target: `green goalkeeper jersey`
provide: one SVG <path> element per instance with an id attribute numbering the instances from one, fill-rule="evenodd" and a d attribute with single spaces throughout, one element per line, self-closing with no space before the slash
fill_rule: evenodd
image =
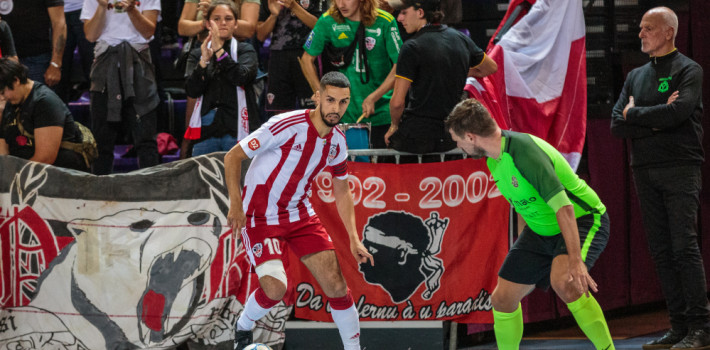
<path id="1" fill-rule="evenodd" d="M 528 134 L 502 130 L 502 149 L 498 159 L 488 158 L 487 164 L 499 190 L 515 209 L 525 220 L 528 226 L 539 235 L 549 236 L 561 233 L 555 213 L 565 205 L 573 205 L 576 218 L 593 213 L 602 214 L 607 210 L 596 193 L 588 186 L 586 182 L 578 177 L 561 154 L 552 146 L 540 138 Z"/>
<path id="2" fill-rule="evenodd" d="M 364 63 L 360 60 L 358 51 L 363 49 L 358 47 L 349 65 L 339 70 L 348 77 L 351 84 L 351 100 L 347 110 L 342 119 L 342 123 L 355 123 L 362 113 L 362 103 L 366 97 L 379 87 L 383 83 L 393 66 L 397 61 L 402 42 L 397 27 L 395 18 L 384 10 L 378 10 L 378 15 L 374 24 L 365 28 L 365 47 L 370 78 L 368 84 L 363 84 L 361 80 L 365 78 Z M 337 48 L 347 47 L 354 39 L 360 22 L 351 21 L 346 18 L 343 23 L 339 23 L 327 12 L 318 19 L 304 46 L 305 52 L 315 57 L 321 54 L 326 44 L 330 44 Z M 391 96 L 391 90 L 375 103 L 375 113 L 363 122 L 370 122 L 374 126 L 390 124 L 389 103 Z"/>

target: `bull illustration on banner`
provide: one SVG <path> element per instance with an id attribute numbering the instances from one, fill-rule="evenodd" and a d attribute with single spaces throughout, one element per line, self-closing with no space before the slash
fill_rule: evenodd
<path id="1" fill-rule="evenodd" d="M 242 307 L 241 303 L 256 284 L 249 272 L 249 263 L 241 243 L 232 241 L 230 228 L 224 224 L 227 204 L 223 178 L 223 164 L 220 156 L 210 155 L 164 167 L 125 175 L 106 177 L 80 175 L 53 167 L 9 157 L 1 159 L 3 168 L 16 173 L 12 178 L 0 177 L 0 321 L 5 326 L 0 332 L 0 348 L 25 349 L 43 348 L 64 349 L 167 349 L 188 341 L 198 341 L 208 348 L 231 343 L 234 322 Z M 291 310 L 282 305 L 257 326 L 256 334 L 262 333 L 262 342 L 283 343 L 283 322 Z M 162 179 L 190 177 L 195 184 L 182 193 L 155 188 L 139 190 L 147 183 L 156 183 L 152 176 Z M 115 200 L 110 200 L 112 187 L 123 188 L 130 182 L 138 189 L 137 193 L 124 192 Z M 81 188 L 90 190 L 89 198 L 77 198 Z M 178 208 L 200 208 L 188 212 Z"/>

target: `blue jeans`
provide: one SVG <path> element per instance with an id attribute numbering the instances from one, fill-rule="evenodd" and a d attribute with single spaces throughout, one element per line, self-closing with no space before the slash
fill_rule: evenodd
<path id="1" fill-rule="evenodd" d="M 228 151 L 237 144 L 238 141 L 236 137 L 227 134 L 227 135 L 216 137 L 212 137 L 199 142 L 193 146 L 192 155 L 197 156 L 220 151 Z M 202 126 L 206 126 L 211 125 L 214 120 L 216 110 L 212 110 L 202 117 Z"/>
<path id="2" fill-rule="evenodd" d="M 44 75 L 51 61 L 51 53 L 46 53 L 39 55 L 19 58 L 19 62 L 28 67 L 28 78 L 35 81 L 45 84 Z"/>
<path id="3" fill-rule="evenodd" d="M 214 152 L 224 151 L 228 151 L 238 143 L 237 138 L 230 135 L 226 135 L 219 137 L 214 137 L 206 139 L 194 145 L 192 153 L 193 156 L 197 156 L 206 154 Z"/>

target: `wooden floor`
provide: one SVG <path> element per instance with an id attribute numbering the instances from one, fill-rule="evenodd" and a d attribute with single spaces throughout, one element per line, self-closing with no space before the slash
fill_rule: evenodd
<path id="1" fill-rule="evenodd" d="M 669 327 L 667 312 L 662 308 L 655 308 L 647 311 L 641 310 L 633 312 L 611 314 L 606 318 L 616 349 L 640 349 L 643 344 L 664 334 Z M 595 349 L 571 319 L 561 322 L 536 324 L 529 327 L 535 329 L 526 331 L 520 349 L 548 349 L 552 350 L 563 349 Z M 482 344 L 468 347 L 460 347 L 461 350 L 496 349 L 495 341 L 491 340 Z"/>

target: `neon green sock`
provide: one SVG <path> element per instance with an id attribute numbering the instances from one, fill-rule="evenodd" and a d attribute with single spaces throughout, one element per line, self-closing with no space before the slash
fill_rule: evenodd
<path id="1" fill-rule="evenodd" d="M 587 336 L 597 349 L 610 350 L 615 349 L 606 321 L 601 308 L 595 298 L 591 296 L 582 295 L 578 300 L 567 304 L 568 307 L 582 331 Z"/>
<path id="2" fill-rule="evenodd" d="M 494 331 L 496 338 L 498 349 L 503 350 L 518 350 L 522 339 L 523 331 L 523 318 L 520 303 L 517 309 L 511 313 L 500 312 L 493 309 L 494 325 Z"/>

